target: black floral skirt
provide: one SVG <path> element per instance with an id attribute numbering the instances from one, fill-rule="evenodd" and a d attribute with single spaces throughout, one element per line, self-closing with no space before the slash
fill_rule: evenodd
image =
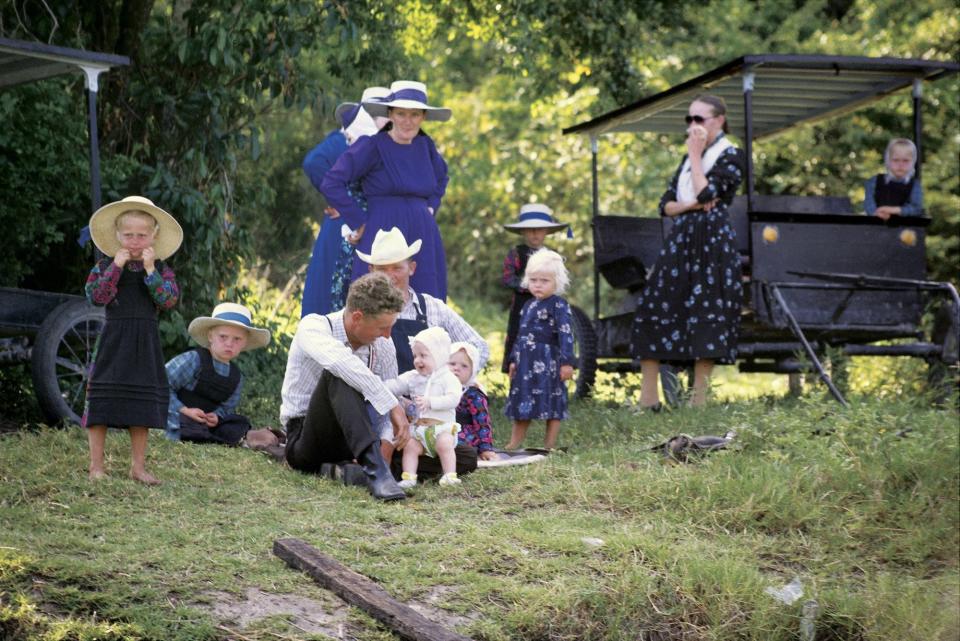
<path id="1" fill-rule="evenodd" d="M 721 204 L 707 212 L 691 212 L 677 216 L 638 303 L 633 330 L 633 353 L 637 358 L 683 363 L 704 359 L 731 364 L 735 359 L 743 294 L 740 263 L 725 205 Z"/>

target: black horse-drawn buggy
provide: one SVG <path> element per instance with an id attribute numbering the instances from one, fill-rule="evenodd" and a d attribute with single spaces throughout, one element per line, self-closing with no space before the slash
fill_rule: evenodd
<path id="1" fill-rule="evenodd" d="M 103 310 L 92 306 L 81 295 L 0 286 L 0 365 L 30 361 L 35 394 L 45 417 L 53 423 L 61 421 L 78 422 L 84 401 L 84 393 L 95 341 L 103 324 Z M 90 147 L 91 202 L 94 210 L 100 206 L 101 199 L 96 111 L 99 75 L 114 67 L 129 64 L 128 57 L 0 38 L 0 91 L 6 88 L 67 73 L 82 72 L 85 76 Z M 91 212 L 77 212 L 77 232 Z M 66 290 L 77 290 L 78 283 L 63 284 Z"/>
<path id="2" fill-rule="evenodd" d="M 917 176 L 921 170 L 922 151 L 921 112 L 923 82 L 958 72 L 960 64 L 928 60 L 800 55 L 747 55 L 661 93 L 564 130 L 564 134 L 582 134 L 591 137 L 593 157 L 593 235 L 595 255 L 594 320 L 575 309 L 575 331 L 579 352 L 578 395 L 589 394 L 597 368 L 610 371 L 635 371 L 629 343 L 636 299 L 670 229 L 672 220 L 599 214 L 597 160 L 599 136 L 614 132 L 648 132 L 683 135 L 686 108 L 698 93 L 723 96 L 728 106 L 727 122 L 747 153 L 744 195 L 737 196 L 730 211 L 746 283 L 738 361 L 740 371 L 796 374 L 814 369 L 840 403 L 846 402 L 820 362 L 830 349 L 844 355 L 924 357 L 939 372 L 957 369 L 960 299 L 952 284 L 926 280 L 925 237 L 930 218 L 894 216 L 887 220 L 857 214 L 848 197 L 761 196 L 754 191 L 753 142 L 799 124 L 839 115 L 905 88 L 913 88 L 913 136 L 918 148 Z M 623 312 L 600 318 L 600 275 L 614 290 L 627 290 Z M 935 300 L 935 322 L 925 330 L 924 313 Z"/>

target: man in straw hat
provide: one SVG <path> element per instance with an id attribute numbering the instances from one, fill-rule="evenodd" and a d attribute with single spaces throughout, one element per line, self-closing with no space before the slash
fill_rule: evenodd
<path id="1" fill-rule="evenodd" d="M 201 346 L 176 356 L 165 365 L 171 390 L 166 435 L 171 440 L 238 445 L 250 429 L 249 418 L 235 413 L 241 397 L 243 378 L 239 367 L 232 361 L 242 352 L 266 346 L 270 340 L 270 331 L 253 326 L 250 312 L 246 307 L 233 303 L 221 303 L 215 307 L 211 315 L 194 318 L 188 328 L 188 333 Z"/>
<path id="2" fill-rule="evenodd" d="M 344 224 L 335 208 L 327 206 L 324 211 L 325 215 L 307 269 L 302 300 L 302 316 L 312 313 L 324 314 L 343 308 L 352 270 L 354 248 L 363 232 L 363 224 L 354 229 Z M 386 117 L 372 118 L 360 103 L 346 102 L 336 107 L 335 118 L 341 127 L 331 132 L 304 157 L 302 166 L 304 172 L 318 192 L 324 176 L 346 149 L 362 137 L 373 135 L 389 121 Z M 363 91 L 361 102 L 386 97 L 390 92 L 386 87 L 369 87 Z M 353 191 L 354 198 L 362 197 L 358 184 Z"/>
<path id="3" fill-rule="evenodd" d="M 383 381 L 397 377 L 396 352 L 388 336 L 403 304 L 403 299 L 384 275 L 368 274 L 351 284 L 344 310 L 324 315 L 310 314 L 302 319 L 290 347 L 283 385 L 280 418 L 287 432 L 286 460 L 295 470 L 326 474 L 332 464 L 341 463 L 346 470 L 351 460 L 357 461 L 370 492 L 377 499 L 386 501 L 406 498 L 381 454 L 381 438 L 391 438 L 396 448 L 402 449 L 409 438 L 409 424 L 402 407 Z"/>
<path id="4" fill-rule="evenodd" d="M 373 242 L 370 253 L 358 252 L 358 257 L 368 265 L 371 272 L 385 273 L 404 298 L 404 305 L 393 328 L 392 337 L 397 354 L 398 370 L 404 372 L 413 369 L 413 359 L 409 339 L 428 327 L 441 327 L 447 332 L 453 342 L 464 341 L 474 345 L 480 354 L 480 369 L 484 366 L 489 356 L 489 348 L 485 340 L 458 314 L 445 303 L 431 295 L 417 292 L 412 288 L 410 281 L 417 268 L 417 264 L 413 259 L 422 246 L 419 238 L 408 245 L 401 231 L 395 227 L 388 231 L 379 230 Z"/>

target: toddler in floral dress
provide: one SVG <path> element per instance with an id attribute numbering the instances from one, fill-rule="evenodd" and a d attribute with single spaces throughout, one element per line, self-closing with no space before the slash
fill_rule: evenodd
<path id="1" fill-rule="evenodd" d="M 506 450 L 518 449 L 522 444 L 531 420 L 546 420 L 545 447 L 553 450 L 559 432 L 561 420 L 569 419 L 567 392 L 564 382 L 573 378 L 574 362 L 571 306 L 561 296 L 570 281 L 561 256 L 554 251 L 542 249 L 530 256 L 522 283 L 534 297 L 522 309 L 518 334 L 509 358 L 510 391 L 505 410 L 505 415 L 513 420 L 512 435 Z"/>
<path id="2" fill-rule="evenodd" d="M 469 342 L 456 342 L 451 345 L 448 365 L 463 387 L 463 393 L 456 409 L 456 419 L 461 428 L 458 438 L 458 445 L 466 445 L 475 449 L 480 460 L 494 460 L 498 458 L 494 448 L 487 396 L 475 379 L 479 370 L 480 356 L 477 348 Z"/>

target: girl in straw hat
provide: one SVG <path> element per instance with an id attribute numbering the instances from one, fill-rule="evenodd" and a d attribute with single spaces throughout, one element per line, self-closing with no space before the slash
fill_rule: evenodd
<path id="1" fill-rule="evenodd" d="M 445 254 L 439 229 L 435 219 L 448 181 L 447 166 L 431 138 L 420 129 L 424 121 L 444 121 L 450 119 L 450 109 L 427 105 L 426 86 L 419 82 L 399 81 L 392 83 L 390 96 L 379 101 L 364 102 L 362 107 L 374 117 L 387 116 L 391 122 L 375 135 L 363 138 L 344 152 L 323 179 L 321 188 L 328 201 L 340 214 L 346 224 L 354 228 L 365 223 L 365 231 L 356 249 L 369 254 L 377 230 L 398 227 L 407 241 L 422 240 L 422 248 L 417 258 L 418 268 L 410 283 L 414 290 L 445 301 L 447 289 Z M 356 202 L 350 192 L 350 185 L 362 180 L 367 206 L 366 212 Z M 368 267 L 357 255 L 353 264 L 353 280 L 368 272 Z"/>
<path id="2" fill-rule="evenodd" d="M 326 314 L 343 308 L 352 273 L 354 249 L 363 232 L 363 225 L 352 228 L 345 224 L 335 208 L 328 206 L 307 268 L 302 299 L 302 316 L 312 313 Z M 362 102 L 385 97 L 391 92 L 386 87 L 368 87 L 362 94 L 361 103 L 347 102 L 340 104 L 335 111 L 335 117 L 342 127 L 330 133 L 305 156 L 302 166 L 304 172 L 318 191 L 326 173 L 347 148 L 361 138 L 373 135 L 388 122 L 386 117 L 371 117 L 362 106 Z M 359 183 L 350 186 L 351 197 L 365 210 L 366 204 Z"/>
<path id="3" fill-rule="evenodd" d="M 158 310 L 171 309 L 180 296 L 174 274 L 164 261 L 180 247 L 183 231 L 172 216 L 142 196 L 132 196 L 99 208 L 90 219 L 91 236 L 98 249 L 106 255 L 91 271 L 85 287 L 87 297 L 93 304 L 106 307 L 106 322 L 95 347 L 82 424 L 87 428 L 90 451 L 89 477 L 93 480 L 105 477 L 104 446 L 108 426 L 128 429 L 131 441 L 131 478 L 149 485 L 160 484 L 159 480 L 146 470 L 145 459 L 149 428 L 163 429 L 166 424 L 168 389 L 157 319 Z"/>
<path id="4" fill-rule="evenodd" d="M 552 216 L 552 210 L 544 204 L 532 203 L 521 206 L 518 222 L 502 225 L 506 230 L 522 236 L 523 242 L 510 249 L 503 264 L 502 284 L 513 292 L 506 333 L 502 371 L 508 374 L 508 359 L 515 341 L 519 327 L 521 311 L 526 303 L 533 297 L 522 283 L 527 262 L 532 254 L 544 247 L 546 236 L 565 229 L 570 233 L 568 224 L 557 222 Z"/>
<path id="5" fill-rule="evenodd" d="M 165 365 L 171 392 L 170 396 L 166 434 L 169 440 L 238 445 L 251 428 L 250 419 L 235 412 L 242 396 L 243 377 L 239 367 L 232 361 L 244 351 L 265 347 L 270 341 L 270 331 L 253 326 L 251 312 L 243 305 L 226 302 L 216 306 L 210 316 L 197 317 L 189 324 L 188 333 L 200 347 L 178 354 Z"/>

